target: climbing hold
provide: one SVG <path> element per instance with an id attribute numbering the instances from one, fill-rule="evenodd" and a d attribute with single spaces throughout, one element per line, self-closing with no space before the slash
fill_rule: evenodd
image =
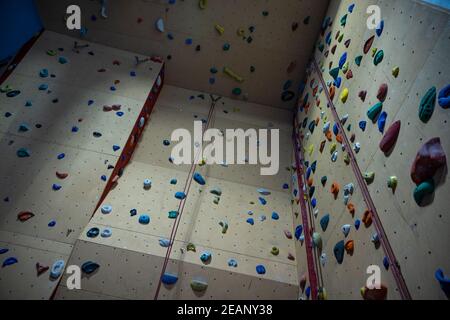
<path id="1" fill-rule="evenodd" d="M 383 83 L 379 88 L 377 95 L 377 97 L 380 102 L 385 102 L 386 96 L 387 98 L 388 89 L 388 85 L 385 83 Z"/>
<path id="2" fill-rule="evenodd" d="M 275 220 L 279 220 L 279 216 L 278 213 L 274 212 L 272 214 L 272 219 Z"/>
<path id="3" fill-rule="evenodd" d="M 381 50 L 377 52 L 374 58 L 374 62 L 375 66 L 376 66 L 382 62 L 384 58 L 384 52 L 385 51 Z"/>
<path id="4" fill-rule="evenodd" d="M 376 33 L 378 37 L 381 37 L 382 34 L 384 29 L 384 20 L 381 20 L 377 26 L 376 29 Z"/>
<path id="5" fill-rule="evenodd" d="M 392 71 L 392 74 L 396 79 L 399 75 L 400 69 L 397 65 L 397 67 L 394 67 Z"/>
<path id="6" fill-rule="evenodd" d="M 344 88 L 342 92 L 341 93 L 340 98 L 342 102 L 342 103 L 346 103 L 346 102 L 348 98 L 349 92 L 348 88 Z"/>
<path id="7" fill-rule="evenodd" d="M 379 145 L 380 149 L 386 154 L 390 152 L 396 143 L 397 140 L 400 132 L 401 124 L 401 120 L 394 122 L 387 131 L 384 136 Z"/>
<path id="8" fill-rule="evenodd" d="M 37 276 L 39 277 L 40 276 L 44 273 L 50 269 L 49 266 L 43 266 L 39 263 L 36 263 Z"/>
<path id="9" fill-rule="evenodd" d="M 368 228 L 372 225 L 372 219 L 373 215 L 371 211 L 370 210 L 366 210 L 363 215 L 362 221 L 367 229 Z"/>
<path id="10" fill-rule="evenodd" d="M 352 240 L 350 240 L 345 243 L 345 249 L 347 253 L 347 254 L 352 255 L 353 255 L 354 249 L 354 241 Z"/>
<path id="11" fill-rule="evenodd" d="M 373 172 L 365 172 L 363 175 L 363 177 L 367 184 L 369 184 L 373 183 L 375 177 L 375 173 Z"/>
<path id="12" fill-rule="evenodd" d="M 205 179 L 204 179 L 200 173 L 196 172 L 193 177 L 194 181 L 195 181 L 199 184 L 201 185 L 205 185 L 206 183 Z"/>
<path id="13" fill-rule="evenodd" d="M 334 78 L 332 79 L 337 80 L 339 73 L 340 69 L 341 68 L 337 67 L 335 68 L 331 70 L 330 71 L 330 75 Z"/>
<path id="14" fill-rule="evenodd" d="M 450 295 L 450 279 L 445 276 L 443 271 L 442 269 L 438 269 L 435 273 L 435 277 L 436 279 L 439 283 L 441 288 L 444 292 L 447 297 L 449 297 Z"/>
<path id="15" fill-rule="evenodd" d="M 191 287 L 193 291 L 198 292 L 202 292 L 206 291 L 208 287 L 208 283 L 204 282 L 205 281 L 196 280 L 192 280 L 190 284 Z M 207 0 L 202 0 L 205 1 Z"/>
<path id="16" fill-rule="evenodd" d="M 367 95 L 367 91 L 363 90 L 364 91 L 360 91 L 358 95 L 363 102 L 365 102 L 366 97 Z"/>
<path id="17" fill-rule="evenodd" d="M 322 239 L 320 234 L 316 232 L 314 232 L 312 236 L 312 238 L 313 244 L 315 248 L 319 249 L 320 252 L 322 249 Z"/>
<path id="18" fill-rule="evenodd" d="M 206 251 L 201 254 L 200 259 L 203 263 L 208 263 L 212 258 L 212 256 L 210 252 Z"/>
<path id="19" fill-rule="evenodd" d="M 31 152 L 27 149 L 25 148 L 21 148 L 16 152 L 18 153 L 16 153 L 19 158 L 24 158 L 29 157 L 31 156 Z"/>
<path id="20" fill-rule="evenodd" d="M 361 222 L 359 219 L 355 221 L 354 226 L 355 224 L 355 229 L 358 230 L 359 230 L 359 229 Z"/>
<path id="21" fill-rule="evenodd" d="M 6 95 L 7 97 L 12 98 L 17 96 L 22 92 L 19 90 L 11 90 L 13 91 L 9 91 Z"/>
<path id="22" fill-rule="evenodd" d="M 141 215 L 139 218 L 139 223 L 143 225 L 146 225 L 150 223 L 150 217 L 147 215 Z"/>
<path id="23" fill-rule="evenodd" d="M 234 267 L 235 269 L 238 265 L 237 261 L 234 259 L 229 259 L 228 262 L 228 266 L 230 267 Z"/>
<path id="24" fill-rule="evenodd" d="M 56 221 L 54 220 L 53 220 L 48 223 L 48 227 L 54 227 L 56 225 Z"/>
<path id="25" fill-rule="evenodd" d="M 388 289 L 385 285 L 381 284 L 381 288 L 379 289 L 376 288 L 370 289 L 366 287 L 361 288 L 361 294 L 364 300 L 369 300 L 373 301 L 380 300 L 386 300 L 387 296 Z"/>
<path id="26" fill-rule="evenodd" d="M 382 133 L 383 133 L 385 128 L 387 117 L 387 113 L 383 111 L 379 117 L 378 120 L 378 128 L 381 134 Z"/>
<path id="27" fill-rule="evenodd" d="M 438 102 L 441 107 L 445 109 L 446 109 L 450 108 L 450 85 L 448 85 L 442 89 L 439 93 L 438 98 Z"/>
<path id="28" fill-rule="evenodd" d="M 383 259 L 383 265 L 387 271 L 389 269 L 390 263 L 388 257 L 385 256 Z"/>
<path id="29" fill-rule="evenodd" d="M 396 176 L 393 176 L 389 177 L 387 184 L 388 188 L 392 189 L 393 193 L 394 191 L 394 194 L 398 184 L 398 178 Z"/>
<path id="30" fill-rule="evenodd" d="M 149 190 L 152 186 L 152 183 L 150 179 L 145 179 L 143 183 L 143 185 L 145 190 Z"/>
<path id="31" fill-rule="evenodd" d="M 431 118 L 435 108 L 436 96 L 436 87 L 431 87 L 422 99 L 419 108 L 419 117 L 422 122 L 427 123 Z"/>
<path id="32" fill-rule="evenodd" d="M 370 50 L 373 44 L 375 37 L 376 36 L 373 36 L 369 38 L 366 42 L 364 46 L 364 54 L 367 54 Z"/>
<path id="33" fill-rule="evenodd" d="M 347 224 L 343 226 L 342 227 L 341 229 L 345 237 L 347 237 L 351 229 L 351 225 Z"/>
<path id="34" fill-rule="evenodd" d="M 164 146 L 170 146 L 170 141 L 168 140 L 164 140 L 163 143 Z"/>
<path id="35" fill-rule="evenodd" d="M 365 121 L 360 121 L 359 124 L 360 129 L 364 132 L 366 128 L 367 122 Z"/>
<path id="36" fill-rule="evenodd" d="M 178 192 L 175 194 L 175 198 L 179 199 L 180 200 L 184 200 L 186 198 L 186 194 L 183 192 Z"/>
<path id="37" fill-rule="evenodd" d="M 58 191 L 58 190 L 62 189 L 62 186 L 58 184 L 54 184 L 53 183 L 52 188 L 54 191 Z"/>
<path id="38" fill-rule="evenodd" d="M 262 195 L 264 196 L 268 196 L 272 193 L 268 190 L 263 188 L 259 188 L 258 190 L 257 188 L 257 192 Z"/>
<path id="39" fill-rule="evenodd" d="M 159 243 L 161 247 L 167 248 L 173 243 L 170 240 L 166 239 L 159 239 Z"/>
<path id="40" fill-rule="evenodd" d="M 240 76 L 234 72 L 234 71 L 227 67 L 226 66 L 223 70 L 224 73 L 235 80 L 241 83 L 244 82 L 244 79 Z"/>
<path id="41" fill-rule="evenodd" d="M 199 5 L 200 9 L 204 10 L 205 9 L 206 9 L 208 4 L 208 0 L 199 0 Z"/>
<path id="42" fill-rule="evenodd" d="M 47 78 L 49 75 L 49 71 L 46 69 L 42 69 L 39 73 L 40 77 L 43 78 Z"/>
<path id="43" fill-rule="evenodd" d="M 8 250 L 10 249 L 3 248 L 1 249 L 0 250 L 0 255 L 4 254 L 10 251 Z"/>
<path id="44" fill-rule="evenodd" d="M 108 205 L 105 205 L 101 207 L 101 212 L 104 214 L 110 214 L 112 211 L 112 206 Z"/>
<path id="45" fill-rule="evenodd" d="M 277 247 L 272 247 L 271 254 L 275 256 L 278 256 L 280 251 L 279 250 Z"/>
<path id="46" fill-rule="evenodd" d="M 324 187 L 325 186 L 328 179 L 327 176 L 323 176 L 321 179 L 321 183 Z"/>
<path id="47" fill-rule="evenodd" d="M 64 64 L 68 63 L 68 62 L 67 58 L 61 56 L 58 60 L 60 64 Z"/>
<path id="48" fill-rule="evenodd" d="M 254 219 L 252 218 L 248 218 L 246 221 L 247 223 L 253 226 L 254 224 Z"/>
<path id="49" fill-rule="evenodd" d="M 176 185 L 177 183 L 177 179 L 171 179 L 170 184 L 172 185 Z"/>
<path id="50" fill-rule="evenodd" d="M 179 211 L 170 211 L 168 214 L 168 218 L 171 219 L 175 219 L 177 218 L 179 213 L 177 212 Z"/>
<path id="51" fill-rule="evenodd" d="M 263 265 L 259 265 L 257 266 L 256 267 L 256 272 L 260 275 L 264 275 L 266 272 L 266 270 L 264 266 Z"/>
<path id="52" fill-rule="evenodd" d="M 260 203 L 262 204 L 260 205 L 266 205 L 267 203 L 267 201 L 262 197 L 260 197 L 258 198 Z"/>
<path id="53" fill-rule="evenodd" d="M 83 272 L 87 274 L 91 274 L 97 270 L 100 266 L 96 263 L 91 261 L 88 261 L 83 264 L 81 268 Z"/>
<path id="54" fill-rule="evenodd" d="M 193 243 L 189 243 L 187 246 L 187 251 L 197 252 L 196 251 L 196 247 Z"/>
<path id="55" fill-rule="evenodd" d="M 415 188 L 414 193 L 414 198 L 417 204 L 420 206 L 427 195 L 433 194 L 435 190 L 435 186 L 434 182 L 431 178 L 430 180 L 422 182 Z"/>
<path id="56" fill-rule="evenodd" d="M 361 56 L 357 56 L 355 59 L 355 64 L 358 66 L 360 66 L 362 61 L 363 56 L 359 55 Z"/>
<path id="57" fill-rule="evenodd" d="M 377 117 L 380 113 L 383 107 L 383 104 L 380 102 L 376 104 L 371 108 L 369 110 L 367 113 L 368 118 L 374 122 L 375 122 Z"/>
<path id="58" fill-rule="evenodd" d="M 159 32 L 163 33 L 165 32 L 165 28 L 163 19 L 161 18 L 157 20 L 155 24 L 156 28 Z"/>
<path id="59" fill-rule="evenodd" d="M 296 227 L 295 234 L 295 238 L 298 240 L 300 240 L 300 238 L 303 232 L 303 227 L 304 226 L 300 225 Z"/>
<path id="60" fill-rule="evenodd" d="M 292 233 L 288 230 L 284 230 L 284 233 L 287 239 L 291 239 L 293 238 Z"/>
<path id="61" fill-rule="evenodd" d="M 161 282 L 166 285 L 171 285 L 175 284 L 178 280 L 178 277 L 176 275 L 168 273 L 164 273 L 161 279 Z"/>
<path id="62" fill-rule="evenodd" d="M 340 189 L 340 188 L 339 184 L 335 182 L 334 181 L 331 187 L 331 192 L 334 196 L 336 200 L 339 193 Z"/>
<path id="63" fill-rule="evenodd" d="M 223 194 L 222 193 L 221 189 L 216 187 L 217 188 L 212 189 L 210 192 L 210 193 L 219 197 Z"/>
<path id="64" fill-rule="evenodd" d="M 228 228 L 228 223 L 224 222 L 225 221 L 220 221 L 219 224 L 222 228 L 222 233 L 225 234 L 227 232 Z"/>
<path id="65" fill-rule="evenodd" d="M 434 177 L 438 170 L 445 166 L 447 161 L 445 153 L 441 145 L 439 136 L 430 140 L 423 145 L 417 154 L 412 166 L 411 171 L 411 178 L 417 185 Z"/>
<path id="66" fill-rule="evenodd" d="M 50 275 L 51 278 L 56 280 L 57 279 L 60 277 L 64 269 L 65 263 L 63 260 L 58 260 L 53 264 L 51 268 Z"/>
<path id="67" fill-rule="evenodd" d="M 90 238 L 94 238 L 98 236 L 100 232 L 99 228 L 94 227 L 94 228 L 89 229 L 86 235 Z"/>
<path id="68" fill-rule="evenodd" d="M 336 259 L 338 263 L 338 264 L 342 264 L 344 256 L 345 244 L 343 240 L 339 242 L 335 245 L 335 246 L 333 251 Z"/>
<path id="69" fill-rule="evenodd" d="M 104 229 L 101 233 L 101 237 L 104 238 L 108 238 L 112 236 L 112 230 L 108 228 Z"/>
<path id="70" fill-rule="evenodd" d="M 16 258 L 12 257 L 5 259 L 2 265 L 2 268 L 18 263 L 18 260 Z"/>
<path id="71" fill-rule="evenodd" d="M 24 222 L 34 217 L 35 216 L 34 213 L 26 211 L 23 211 L 18 214 L 18 219 L 19 221 Z"/>

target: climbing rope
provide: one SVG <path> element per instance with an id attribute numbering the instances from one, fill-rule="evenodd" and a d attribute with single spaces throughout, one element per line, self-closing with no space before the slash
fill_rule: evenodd
<path id="1" fill-rule="evenodd" d="M 296 163 L 297 181 L 299 193 L 300 205 L 305 240 L 305 244 L 307 257 L 307 264 L 308 268 L 309 280 L 311 291 L 311 296 L 312 300 L 316 300 L 318 295 L 318 283 L 315 262 L 313 254 L 313 247 L 310 230 L 308 216 L 309 214 L 306 205 L 304 190 L 302 159 L 300 159 L 300 155 L 301 149 L 300 144 L 298 140 L 296 132 L 297 124 L 297 116 L 295 116 L 294 125 L 293 138 L 295 159 Z"/>
<path id="2" fill-rule="evenodd" d="M 194 173 L 197 166 L 198 160 L 201 150 L 198 150 L 194 158 L 193 164 L 192 164 L 185 183 L 184 193 L 186 197 L 180 201 L 178 212 L 179 213 L 176 219 L 172 228 L 166 253 L 157 288 L 155 293 L 154 300 L 158 299 L 162 283 L 162 280 L 167 268 L 175 239 L 178 229 L 184 210 L 185 205 L 189 194 L 190 188 L 192 184 L 193 178 Z M 206 131 L 210 126 L 211 122 L 215 109 L 216 103 L 222 98 L 220 97 L 215 98 L 210 94 L 211 101 L 212 101 L 207 120 L 203 127 L 203 131 Z"/>
<path id="3" fill-rule="evenodd" d="M 341 121 L 337 112 L 335 106 L 330 97 L 330 94 L 316 60 L 313 61 L 314 70 L 318 76 L 325 93 L 331 111 L 340 133 L 344 141 L 346 150 L 347 150 L 352 168 L 363 195 L 364 200 L 369 209 L 372 213 L 374 219 L 376 229 L 378 233 L 382 247 L 391 264 L 391 269 L 399 291 L 401 298 L 405 300 L 411 300 L 411 296 L 401 272 L 399 264 L 391 247 L 381 221 L 378 214 L 358 164 L 345 131 L 341 125 Z"/>

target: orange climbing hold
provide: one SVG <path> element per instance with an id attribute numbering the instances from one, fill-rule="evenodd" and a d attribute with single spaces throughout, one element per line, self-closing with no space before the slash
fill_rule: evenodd
<path id="1" fill-rule="evenodd" d="M 340 187 L 338 183 L 334 182 L 333 183 L 331 187 L 331 192 L 334 196 L 335 199 L 337 199 L 340 189 Z"/>
<path id="2" fill-rule="evenodd" d="M 327 131 L 325 135 L 326 135 L 326 138 L 329 139 L 327 140 L 331 142 L 332 140 L 332 135 L 331 131 Z"/>
<path id="3" fill-rule="evenodd" d="M 368 228 L 372 225 L 372 221 L 373 215 L 371 211 L 370 210 L 366 210 L 363 215 L 362 221 L 364 224 L 366 228 Z"/>
<path id="4" fill-rule="evenodd" d="M 352 240 L 348 240 L 350 241 L 347 241 L 345 245 L 345 249 L 347 253 L 347 254 L 352 255 L 353 255 L 354 249 L 354 241 Z"/>
<path id="5" fill-rule="evenodd" d="M 341 134 L 338 134 L 336 137 L 336 141 L 341 144 L 343 143 L 343 138 Z"/>
<path id="6" fill-rule="evenodd" d="M 335 96 L 336 92 L 336 90 L 335 86 L 331 86 L 330 89 L 330 99 L 333 100 Z"/>
<path id="7" fill-rule="evenodd" d="M 311 176 L 307 181 L 307 184 L 310 188 L 313 184 L 313 179 Z"/>
<path id="8" fill-rule="evenodd" d="M 351 203 L 350 202 L 347 206 L 347 208 L 349 212 L 353 217 L 355 214 L 356 208 L 355 210 L 355 205 Z"/>
<path id="9" fill-rule="evenodd" d="M 22 222 L 24 222 L 30 219 L 35 216 L 32 212 L 24 211 L 23 211 L 18 214 L 18 220 Z"/>

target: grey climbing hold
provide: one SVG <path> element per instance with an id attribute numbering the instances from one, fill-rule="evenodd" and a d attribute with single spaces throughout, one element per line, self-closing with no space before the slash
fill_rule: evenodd
<path id="1" fill-rule="evenodd" d="M 199 292 L 203 292 L 207 290 L 208 286 L 208 283 L 203 281 L 197 280 L 192 280 L 190 284 L 191 287 L 193 291 Z"/>
<path id="2" fill-rule="evenodd" d="M 145 179 L 143 183 L 144 184 L 144 188 L 145 190 L 149 190 L 152 186 L 152 184 L 151 180 L 147 179 Z"/>
<path id="3" fill-rule="evenodd" d="M 112 206 L 108 205 L 105 205 L 101 207 L 101 212 L 104 214 L 110 214 L 112 211 Z"/>
<path id="4" fill-rule="evenodd" d="M 101 237 L 104 238 L 108 238 L 112 236 L 112 230 L 108 228 L 107 228 L 103 230 L 101 234 Z"/>

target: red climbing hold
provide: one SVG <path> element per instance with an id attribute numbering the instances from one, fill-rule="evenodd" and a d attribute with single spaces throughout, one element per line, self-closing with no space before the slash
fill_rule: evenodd
<path id="1" fill-rule="evenodd" d="M 114 60 L 113 63 L 113 65 L 118 66 L 122 65 L 121 64 L 121 62 L 117 60 Z"/>
<path id="2" fill-rule="evenodd" d="M 367 40 L 364 46 L 364 54 L 367 54 L 370 50 L 373 44 L 375 37 L 376 36 L 373 36 Z"/>
<path id="3" fill-rule="evenodd" d="M 56 172 L 56 176 L 60 179 L 62 180 L 67 178 L 69 175 L 66 173 L 64 173 Z"/>
<path id="4" fill-rule="evenodd" d="M 378 91 L 377 97 L 380 102 L 385 102 L 385 100 L 387 96 L 388 89 L 388 85 L 385 83 L 383 83 L 380 87 Z"/>
<path id="5" fill-rule="evenodd" d="M 353 78 L 353 74 L 352 70 L 349 70 L 346 75 L 346 79 L 349 80 Z"/>
<path id="6" fill-rule="evenodd" d="M 42 275 L 44 273 L 49 270 L 49 267 L 47 266 L 43 266 L 39 263 L 36 263 L 37 275 L 38 276 Z"/>
<path id="7" fill-rule="evenodd" d="M 411 169 L 411 177 L 414 182 L 418 185 L 434 177 L 438 170 L 446 165 L 446 155 L 441 145 L 439 137 L 432 139 L 422 146 L 418 153 L 414 162 Z"/>
<path id="8" fill-rule="evenodd" d="M 365 102 L 365 100 L 367 95 L 367 91 L 363 90 L 364 91 L 360 91 L 358 96 L 359 96 L 362 101 Z"/>
<path id="9" fill-rule="evenodd" d="M 19 221 L 24 222 L 30 219 L 35 216 L 32 212 L 25 211 L 18 213 L 18 220 L 21 220 Z"/>
<path id="10" fill-rule="evenodd" d="M 331 53 L 334 55 L 337 48 L 337 45 L 334 45 L 331 49 Z"/>
<path id="11" fill-rule="evenodd" d="M 386 154 L 393 148 L 398 138 L 400 132 L 401 124 L 401 120 L 394 122 L 387 131 L 384 136 L 379 145 L 380 149 Z"/>

